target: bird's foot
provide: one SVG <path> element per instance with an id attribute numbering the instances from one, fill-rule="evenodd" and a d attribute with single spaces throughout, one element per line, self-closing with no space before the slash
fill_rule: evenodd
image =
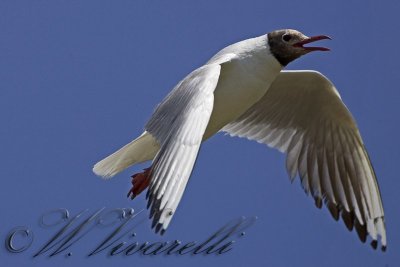
<path id="1" fill-rule="evenodd" d="M 132 199 L 133 199 L 138 195 L 145 189 L 149 186 L 150 178 L 150 173 L 151 167 L 144 169 L 144 171 L 140 173 L 137 173 L 131 176 L 132 178 L 132 187 L 126 196 Z"/>

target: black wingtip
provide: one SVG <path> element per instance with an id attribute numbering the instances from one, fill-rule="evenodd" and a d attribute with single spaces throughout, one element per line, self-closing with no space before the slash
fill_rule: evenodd
<path id="1" fill-rule="evenodd" d="M 319 197 L 315 197 L 314 201 L 315 199 L 315 204 L 318 209 L 321 209 L 322 207 L 322 199 Z"/>
<path id="2" fill-rule="evenodd" d="M 149 218 L 150 219 L 152 219 L 154 215 L 154 209 L 150 209 Z"/>
<path id="3" fill-rule="evenodd" d="M 361 242 L 364 243 L 366 242 L 367 236 L 367 230 L 365 225 L 361 225 L 357 219 L 355 222 L 355 228 Z"/>
<path id="4" fill-rule="evenodd" d="M 165 235 L 166 229 L 162 229 L 160 233 L 163 237 L 164 233 Z"/>
<path id="5" fill-rule="evenodd" d="M 334 204 L 330 203 L 329 202 L 327 206 L 332 216 L 335 220 L 336 221 L 338 221 L 339 220 L 340 212 L 339 208 Z"/>
<path id="6" fill-rule="evenodd" d="M 381 248 L 382 252 L 386 252 L 387 248 L 387 246 L 382 246 Z"/>
<path id="7" fill-rule="evenodd" d="M 377 248 L 378 244 L 377 240 L 373 240 L 371 243 L 371 245 L 375 251 Z"/>
<path id="8" fill-rule="evenodd" d="M 341 214 L 342 214 L 342 219 L 346 227 L 349 231 L 352 231 L 354 226 L 354 213 L 352 212 L 347 212 L 343 210 Z"/>
<path id="9" fill-rule="evenodd" d="M 153 229 L 156 225 L 157 224 L 157 220 L 154 219 L 152 222 L 151 228 Z"/>
<path id="10" fill-rule="evenodd" d="M 155 229 L 155 232 L 158 233 L 159 233 L 162 227 L 162 224 L 158 223 Z"/>

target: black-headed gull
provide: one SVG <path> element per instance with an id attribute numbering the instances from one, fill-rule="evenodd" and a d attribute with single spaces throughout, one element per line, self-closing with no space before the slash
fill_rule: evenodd
<path id="1" fill-rule="evenodd" d="M 281 70 L 290 62 L 312 51 L 328 51 L 328 48 L 303 46 L 309 43 L 330 38 L 323 35 L 310 38 L 295 30 L 284 29 L 233 44 L 221 50 L 204 65 L 187 75 L 156 108 L 144 131 L 139 137 L 95 165 L 92 171 L 106 179 L 137 163 L 153 160 L 151 167 L 138 174 L 132 176 L 132 188 L 128 195 L 133 198 L 148 187 L 147 197 L 150 214 L 157 232 L 166 230 L 176 210 L 192 171 L 201 143 L 219 131 L 225 132 L 232 136 L 244 137 L 265 144 L 287 154 L 286 168 L 292 180 L 299 174 L 303 188 L 314 197 L 316 206 L 320 208 L 324 202 L 334 218 L 338 220 L 340 215 L 349 230 L 355 228 L 360 238 L 364 243 L 368 234 L 372 237 L 372 246 L 376 249 L 380 235 L 382 250 L 386 250 L 386 237 L 383 207 L 375 174 L 354 119 L 342 101 L 334 85 L 319 72 L 306 70 L 286 71 Z"/>

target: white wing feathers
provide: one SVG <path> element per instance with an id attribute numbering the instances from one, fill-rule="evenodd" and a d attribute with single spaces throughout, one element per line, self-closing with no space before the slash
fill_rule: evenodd
<path id="1" fill-rule="evenodd" d="M 151 207 L 150 218 L 154 218 L 152 227 L 156 227 L 156 232 L 161 231 L 162 234 L 167 227 L 177 207 L 189 178 L 196 160 L 197 154 L 201 144 L 203 136 L 212 112 L 214 100 L 214 91 L 218 82 L 221 66 L 217 64 L 211 65 L 206 65 L 194 71 L 178 84 L 174 89 L 157 108 L 152 117 L 145 127 L 147 131 L 157 139 L 160 144 L 160 150 L 153 161 L 150 173 L 150 182 L 149 189 L 147 193 L 148 203 L 148 207 Z"/>
<path id="2" fill-rule="evenodd" d="M 382 248 L 386 250 L 386 232 L 384 222 L 384 214 L 379 189 L 373 169 L 355 122 L 350 113 L 341 100 L 339 95 L 332 83 L 320 73 L 312 71 L 283 71 L 278 76 L 263 98 L 236 120 L 221 129 L 233 136 L 245 137 L 263 143 L 287 153 L 286 166 L 292 182 L 298 172 L 305 191 L 313 196 L 317 207 L 321 208 L 323 199 L 334 218 L 338 221 L 340 214 L 349 231 L 355 228 L 361 240 L 365 242 L 368 233 L 373 240 L 372 245 L 375 249 L 380 235 Z"/>

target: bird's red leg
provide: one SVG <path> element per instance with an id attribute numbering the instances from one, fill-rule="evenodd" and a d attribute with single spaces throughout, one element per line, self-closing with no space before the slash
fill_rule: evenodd
<path id="1" fill-rule="evenodd" d="M 145 189 L 149 186 L 150 178 L 150 173 L 151 167 L 144 169 L 144 171 L 140 173 L 137 173 L 131 176 L 132 178 L 132 187 L 126 196 L 132 199 L 133 199 L 138 195 Z"/>

